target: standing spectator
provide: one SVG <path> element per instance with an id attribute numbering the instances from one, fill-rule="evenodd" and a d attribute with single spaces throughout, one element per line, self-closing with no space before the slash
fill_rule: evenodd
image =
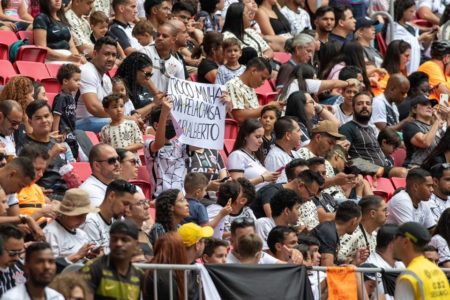
<path id="1" fill-rule="evenodd" d="M 56 266 L 51 247 L 48 243 L 42 242 L 30 244 L 26 249 L 24 271 L 27 276 L 27 282 L 24 284 L 18 285 L 10 290 L 2 296 L 2 299 L 8 300 L 21 299 L 31 299 L 37 297 L 47 299 L 62 300 L 66 299 L 62 295 L 53 289 L 47 287 L 52 281 L 56 274 Z"/>
<path id="2" fill-rule="evenodd" d="M 372 43 L 375 39 L 376 32 L 375 27 L 379 22 L 370 19 L 364 16 L 364 17 L 357 18 L 356 22 L 355 31 L 355 38 L 357 42 L 358 42 L 363 46 L 365 58 L 369 61 L 374 63 L 376 67 L 380 67 L 383 61 L 383 57 L 378 51 L 377 49 L 372 46 Z"/>
<path id="3" fill-rule="evenodd" d="M 82 189 L 89 193 L 89 197 L 91 204 L 95 207 L 99 207 L 104 199 L 108 185 L 115 179 L 119 178 L 120 174 L 120 167 L 119 158 L 114 148 L 109 145 L 100 143 L 94 146 L 89 153 L 89 162 L 92 172 L 92 173 L 80 187 Z"/>
<path id="4" fill-rule="evenodd" d="M 281 172 L 281 174 L 276 181 L 279 183 L 283 183 L 287 182 L 287 178 L 284 172 L 282 172 L 286 165 L 292 160 L 300 157 L 296 150 L 300 148 L 301 142 L 300 143 L 301 131 L 298 123 L 292 117 L 285 116 L 277 120 L 274 125 L 275 143 L 265 158 L 264 164 L 267 169 L 272 172 Z"/>
<path id="5" fill-rule="evenodd" d="M 240 41 L 235 38 L 231 38 L 224 40 L 222 45 L 223 49 L 223 57 L 225 62 L 218 67 L 215 83 L 224 85 L 230 80 L 241 75 L 246 70 L 246 66 L 240 64 L 238 59 L 242 56 L 242 51 L 240 45 Z"/>
<path id="6" fill-rule="evenodd" d="M 114 66 L 115 59 L 117 54 L 117 42 L 109 37 L 103 37 L 96 41 L 94 48 L 93 57 L 91 61 L 81 67 L 81 76 L 80 97 L 78 100 L 76 114 L 77 118 L 76 125 L 77 129 L 89 131 L 99 132 L 103 126 L 107 124 L 109 120 L 101 104 L 102 99 L 112 93 L 112 84 L 110 78 L 107 74 Z"/>
<path id="7" fill-rule="evenodd" d="M 143 285 L 144 274 L 142 270 L 138 269 L 132 265 L 131 260 L 137 246 L 139 230 L 135 224 L 128 219 L 123 221 L 118 221 L 113 223 L 110 230 L 110 254 L 102 256 L 95 260 L 89 262 L 83 267 L 81 271 L 84 277 L 90 286 L 95 298 L 107 298 L 136 300 L 141 299 L 141 289 Z"/>
<path id="8" fill-rule="evenodd" d="M 308 13 L 302 8 L 305 4 L 305 0 L 285 0 L 285 6 L 282 7 L 280 11 L 283 14 L 290 24 L 291 30 L 291 34 L 294 35 L 298 34 L 302 32 L 306 29 L 312 29 L 311 24 L 310 17 Z"/>
<path id="9" fill-rule="evenodd" d="M 136 18 L 137 10 L 136 0 L 115 0 L 112 2 L 112 6 L 114 13 L 114 18 L 109 28 L 109 35 L 119 42 L 119 44 L 127 56 L 140 48 L 138 41 L 132 36 L 132 32 L 133 26 L 131 23 L 135 22 Z"/>
<path id="10" fill-rule="evenodd" d="M 446 208 L 442 213 L 439 219 L 436 227 L 434 231 L 433 236 L 429 244 L 437 249 L 439 257 L 438 260 L 438 266 L 446 268 L 450 266 L 450 236 L 448 228 L 448 223 L 450 220 L 450 208 Z"/>
<path id="11" fill-rule="evenodd" d="M 319 251 L 321 255 L 321 266 L 327 266 L 335 265 L 339 264 L 338 259 L 338 250 L 341 238 L 346 234 L 353 234 L 360 222 L 361 218 L 361 210 L 357 204 L 351 201 L 343 201 L 338 207 L 336 214 L 335 221 L 328 221 L 320 224 L 312 230 L 312 235 L 318 239 L 319 239 L 320 243 Z M 355 261 L 356 265 L 360 265 L 361 261 Z"/>
<path id="12" fill-rule="evenodd" d="M 144 4 L 144 8 L 147 18 L 147 20 L 151 22 L 153 27 L 156 28 L 168 21 L 171 13 L 172 7 L 172 1 L 166 0 L 145 0 Z"/>
<path id="13" fill-rule="evenodd" d="M 221 26 L 219 16 L 215 13 L 219 10 L 223 10 L 224 6 L 224 0 L 200 0 L 200 10 L 197 14 L 195 18 L 196 21 L 203 20 L 203 33 L 210 32 L 221 32 Z"/>
<path id="14" fill-rule="evenodd" d="M 427 171 L 420 168 L 414 168 L 408 172 L 406 179 L 406 189 L 401 191 L 394 195 L 388 203 L 388 212 L 387 223 L 399 225 L 409 221 L 412 221 L 420 224 L 428 229 L 432 229 L 436 224 L 429 206 L 427 202 L 430 198 L 433 191 L 433 181 L 430 173 Z"/>
<path id="15" fill-rule="evenodd" d="M 222 46 L 223 42 L 223 37 L 222 33 L 218 32 L 207 32 L 204 36 L 203 43 L 201 48 L 206 56 L 200 63 L 198 67 L 198 77 L 197 81 L 201 83 L 215 83 L 218 71 L 219 66 L 224 62 L 223 50 Z M 198 56 L 196 53 L 192 55 L 194 57 Z"/>
<path id="16" fill-rule="evenodd" d="M 397 280 L 395 291 L 395 299 L 408 299 L 419 298 L 428 299 L 435 295 L 442 295 L 442 300 L 446 295 L 450 294 L 450 287 L 446 276 L 442 270 L 423 256 L 423 249 L 432 238 L 425 227 L 415 222 L 406 222 L 398 228 L 394 244 L 394 255 L 400 259 L 407 267 L 407 271 L 400 274 Z"/>
<path id="17" fill-rule="evenodd" d="M 334 28 L 329 35 L 329 40 L 341 45 L 351 40 L 353 36 L 353 32 L 355 31 L 356 21 L 353 15 L 352 8 L 347 5 L 338 5 L 334 7 L 334 12 L 336 23 Z"/>
<path id="18" fill-rule="evenodd" d="M 361 83 L 353 86 L 352 85 L 342 88 L 342 101 L 340 104 L 337 100 L 333 106 L 334 110 L 334 114 L 336 118 L 339 122 L 341 126 L 349 122 L 353 119 L 353 97 L 360 92 L 362 88 Z M 351 68 L 358 68 L 353 66 L 348 66 L 343 69 L 340 74 L 341 75 L 346 69 Z"/>
<path id="19" fill-rule="evenodd" d="M 95 1 L 96 2 L 100 0 L 78 0 L 71 3 L 70 9 L 66 11 L 65 16 L 71 28 L 71 32 L 73 36 L 73 41 L 79 52 L 80 53 L 91 56 L 93 51 L 93 42 L 89 39 L 92 32 L 90 25 L 86 18 L 92 10 Z"/>
<path id="20" fill-rule="evenodd" d="M 441 164 L 436 164 L 430 169 L 430 173 L 433 179 L 433 191 L 429 200 L 427 203 L 432 213 L 435 222 L 437 223 L 444 211 L 448 208 L 450 208 L 450 170 L 450 166 L 446 163 Z"/>
<path id="21" fill-rule="evenodd" d="M 327 43 L 329 39 L 329 36 L 333 29 L 335 25 L 335 15 L 333 7 L 325 5 L 317 8 L 315 15 L 314 23 L 318 37 L 318 40 L 322 43 Z"/>

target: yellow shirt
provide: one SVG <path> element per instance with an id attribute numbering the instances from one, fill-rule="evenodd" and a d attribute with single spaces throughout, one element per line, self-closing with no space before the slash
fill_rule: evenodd
<path id="1" fill-rule="evenodd" d="M 445 84 L 450 90 L 450 78 L 447 78 L 444 73 L 440 66 L 431 60 L 424 63 L 419 67 L 418 71 L 424 72 L 429 76 L 430 94 L 430 99 L 435 99 L 439 101 L 440 95 L 438 88 L 439 84 Z"/>
<path id="2" fill-rule="evenodd" d="M 31 216 L 35 211 L 39 209 L 45 205 L 45 196 L 43 192 L 41 187 L 36 184 L 31 185 L 24 188 L 17 194 L 19 205 L 20 214 L 23 214 Z M 36 205 L 36 207 L 22 207 L 25 205 Z"/>
<path id="3" fill-rule="evenodd" d="M 414 297 L 415 300 L 423 299 L 430 300 L 445 300 L 450 299 L 450 288 L 447 277 L 441 269 L 423 256 L 418 256 L 412 260 L 410 264 L 407 266 L 407 270 L 401 274 L 397 280 L 397 287 L 400 287 L 402 281 L 407 281 L 413 289 Z M 396 290 L 396 298 L 403 299 L 401 295 L 397 295 L 397 288 Z M 401 293 L 405 296 L 405 293 Z"/>

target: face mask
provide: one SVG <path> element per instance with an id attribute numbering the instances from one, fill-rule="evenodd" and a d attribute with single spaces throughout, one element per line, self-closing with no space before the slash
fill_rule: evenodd
<path id="1" fill-rule="evenodd" d="M 171 121 L 170 123 L 166 125 L 166 129 L 165 136 L 166 139 L 170 140 L 176 136 L 176 132 L 174 127 Z"/>

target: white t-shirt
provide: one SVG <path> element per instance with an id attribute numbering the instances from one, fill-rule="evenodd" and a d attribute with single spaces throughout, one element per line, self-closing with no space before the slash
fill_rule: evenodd
<path id="1" fill-rule="evenodd" d="M 321 84 L 322 80 L 312 79 L 305 79 L 306 85 L 306 92 L 310 94 L 317 94 L 319 91 Z M 298 80 L 296 79 L 294 80 L 293 80 L 289 86 L 286 96 L 286 100 L 292 93 L 299 91 Z"/>
<path id="2" fill-rule="evenodd" d="M 5 293 L 2 295 L 1 300 L 18 300 L 16 299 L 25 300 L 32 300 L 29 295 L 25 286 L 25 284 L 21 284 L 9 290 Z M 45 299 L 48 300 L 65 300 L 64 296 L 55 290 L 48 287 L 45 287 L 44 292 L 45 290 Z"/>
<path id="3" fill-rule="evenodd" d="M 249 180 L 256 178 L 264 174 L 267 170 L 256 157 L 254 157 L 241 150 L 237 150 L 232 152 L 228 158 L 228 172 L 243 172 L 245 178 Z M 258 190 L 264 185 L 268 184 L 268 181 L 255 185 L 255 189 Z"/>
<path id="4" fill-rule="evenodd" d="M 442 15 L 444 11 L 446 6 L 450 4 L 450 0 L 419 0 L 417 1 L 416 1 L 418 9 L 422 7 L 429 7 L 434 14 Z"/>
<path id="5" fill-rule="evenodd" d="M 109 230 L 110 232 L 111 222 L 114 220 L 109 220 L 110 224 L 106 223 L 105 221 L 99 213 L 89 213 L 86 218 L 85 223 L 80 227 L 87 235 L 90 241 L 95 243 L 99 246 L 102 246 L 105 254 L 109 254 L 110 250 L 109 245 L 110 237 Z"/>
<path id="6" fill-rule="evenodd" d="M 340 105 L 341 103 L 337 104 L 334 104 L 333 107 L 335 117 L 339 120 L 341 126 L 350 121 L 353 119 L 353 113 L 350 115 L 346 115 L 342 109 Z"/>
<path id="7" fill-rule="evenodd" d="M 310 17 L 308 13 L 303 9 L 299 7 L 298 6 L 297 11 L 293 11 L 287 6 L 283 6 L 280 11 L 286 18 L 289 21 L 291 29 L 291 34 L 294 35 L 301 33 L 303 30 L 308 29 L 312 29 L 311 24 Z"/>
<path id="8" fill-rule="evenodd" d="M 435 222 L 437 223 L 440 217 L 444 211 L 445 209 L 450 208 L 450 197 L 447 198 L 447 200 L 443 200 L 435 195 L 436 194 L 432 194 L 429 201 L 428 200 L 427 204 L 430 209 Z"/>
<path id="9" fill-rule="evenodd" d="M 80 98 L 77 104 L 76 113 L 77 119 L 81 119 L 93 116 L 88 112 L 84 102 L 83 95 L 87 93 L 95 93 L 99 102 L 101 103 L 104 97 L 112 93 L 112 85 L 110 77 L 106 74 L 101 75 L 96 68 L 90 61 L 80 67 L 81 71 L 81 75 Z"/>
<path id="10" fill-rule="evenodd" d="M 78 228 L 75 232 L 70 232 L 61 225 L 58 221 L 54 221 L 48 225 L 43 229 L 47 242 L 51 245 L 53 253 L 56 257 L 66 257 L 70 255 L 74 254 L 84 245 L 90 241 L 87 234 L 82 230 Z"/>
<path id="11" fill-rule="evenodd" d="M 99 207 L 103 201 L 105 197 L 107 186 L 94 176 L 92 175 L 88 177 L 86 181 L 81 184 L 79 188 L 83 189 L 84 190 L 89 193 L 89 197 L 91 202 L 91 205 L 95 207 Z"/>
<path id="12" fill-rule="evenodd" d="M 387 113 L 386 106 L 390 107 L 394 112 L 396 117 L 397 122 L 399 119 L 399 112 L 397 107 L 395 103 L 389 103 L 383 93 L 378 96 L 373 98 L 372 107 L 372 114 L 370 122 L 371 123 L 373 124 L 381 122 L 387 123 Z"/>
<path id="13" fill-rule="evenodd" d="M 262 252 L 262 254 L 258 264 L 278 264 L 279 262 L 279 260 L 272 256 L 264 252 Z M 235 257 L 232 251 L 228 253 L 226 263 L 229 264 L 240 264 L 240 262 L 237 258 L 236 255 Z"/>
<path id="14" fill-rule="evenodd" d="M 439 257 L 438 263 L 441 264 L 450 261 L 450 251 L 449 246 L 447 242 L 441 235 L 437 234 L 432 237 L 432 238 L 429 244 L 430 245 L 434 246 L 438 251 Z"/>
<path id="15" fill-rule="evenodd" d="M 8 155 L 12 155 L 16 156 L 16 147 L 13 136 L 11 135 L 9 136 L 0 136 L 0 146 L 4 148 L 5 148 L 5 153 Z"/>
<path id="16" fill-rule="evenodd" d="M 268 217 L 264 217 L 258 219 L 255 224 L 256 232 L 261 238 L 263 242 L 263 250 L 268 250 L 269 248 L 267 242 L 267 238 L 269 233 L 276 225 L 273 219 Z"/>
<path id="17" fill-rule="evenodd" d="M 169 78 L 174 77 L 181 79 L 185 79 L 184 70 L 183 65 L 172 55 L 166 60 L 161 59 L 155 47 L 155 44 L 151 44 L 141 48 L 139 51 L 140 52 L 148 55 L 152 61 L 153 65 L 152 75 L 151 79 L 155 86 L 161 91 L 166 92 L 168 88 Z"/>
<path id="18" fill-rule="evenodd" d="M 223 217 L 216 227 L 214 227 L 214 232 L 213 237 L 215 238 L 222 239 L 224 231 L 225 231 L 225 221 L 230 217 L 228 216 Z M 223 207 L 217 204 L 211 204 L 206 207 L 207 212 L 208 216 L 210 222 L 217 216 Z"/>
<path id="19" fill-rule="evenodd" d="M 414 208 L 412 201 L 408 193 L 404 189 L 391 198 L 387 205 L 388 211 L 388 215 L 386 223 L 400 225 L 406 222 L 414 221 L 420 224 L 427 228 L 430 228 L 436 225 L 435 221 L 432 214 L 427 202 L 423 201 L 420 202 L 417 208 Z"/>
<path id="20" fill-rule="evenodd" d="M 282 149 L 275 144 L 266 156 L 264 164 L 267 170 L 274 172 L 278 170 L 281 167 L 285 166 L 294 159 L 301 158 L 297 151 L 292 150 L 290 155 Z M 276 181 L 278 183 L 287 183 L 287 178 L 286 173 L 283 171 Z"/>

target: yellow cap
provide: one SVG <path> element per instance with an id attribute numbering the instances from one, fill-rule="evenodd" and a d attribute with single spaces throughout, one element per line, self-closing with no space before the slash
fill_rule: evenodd
<path id="1" fill-rule="evenodd" d="M 189 247 L 193 245 L 199 241 L 203 238 L 207 238 L 212 236 L 214 232 L 213 228 L 209 226 L 200 227 L 200 226 L 196 224 L 191 222 L 192 223 L 187 223 L 181 226 L 178 230 L 178 232 L 182 239 L 185 246 Z"/>

